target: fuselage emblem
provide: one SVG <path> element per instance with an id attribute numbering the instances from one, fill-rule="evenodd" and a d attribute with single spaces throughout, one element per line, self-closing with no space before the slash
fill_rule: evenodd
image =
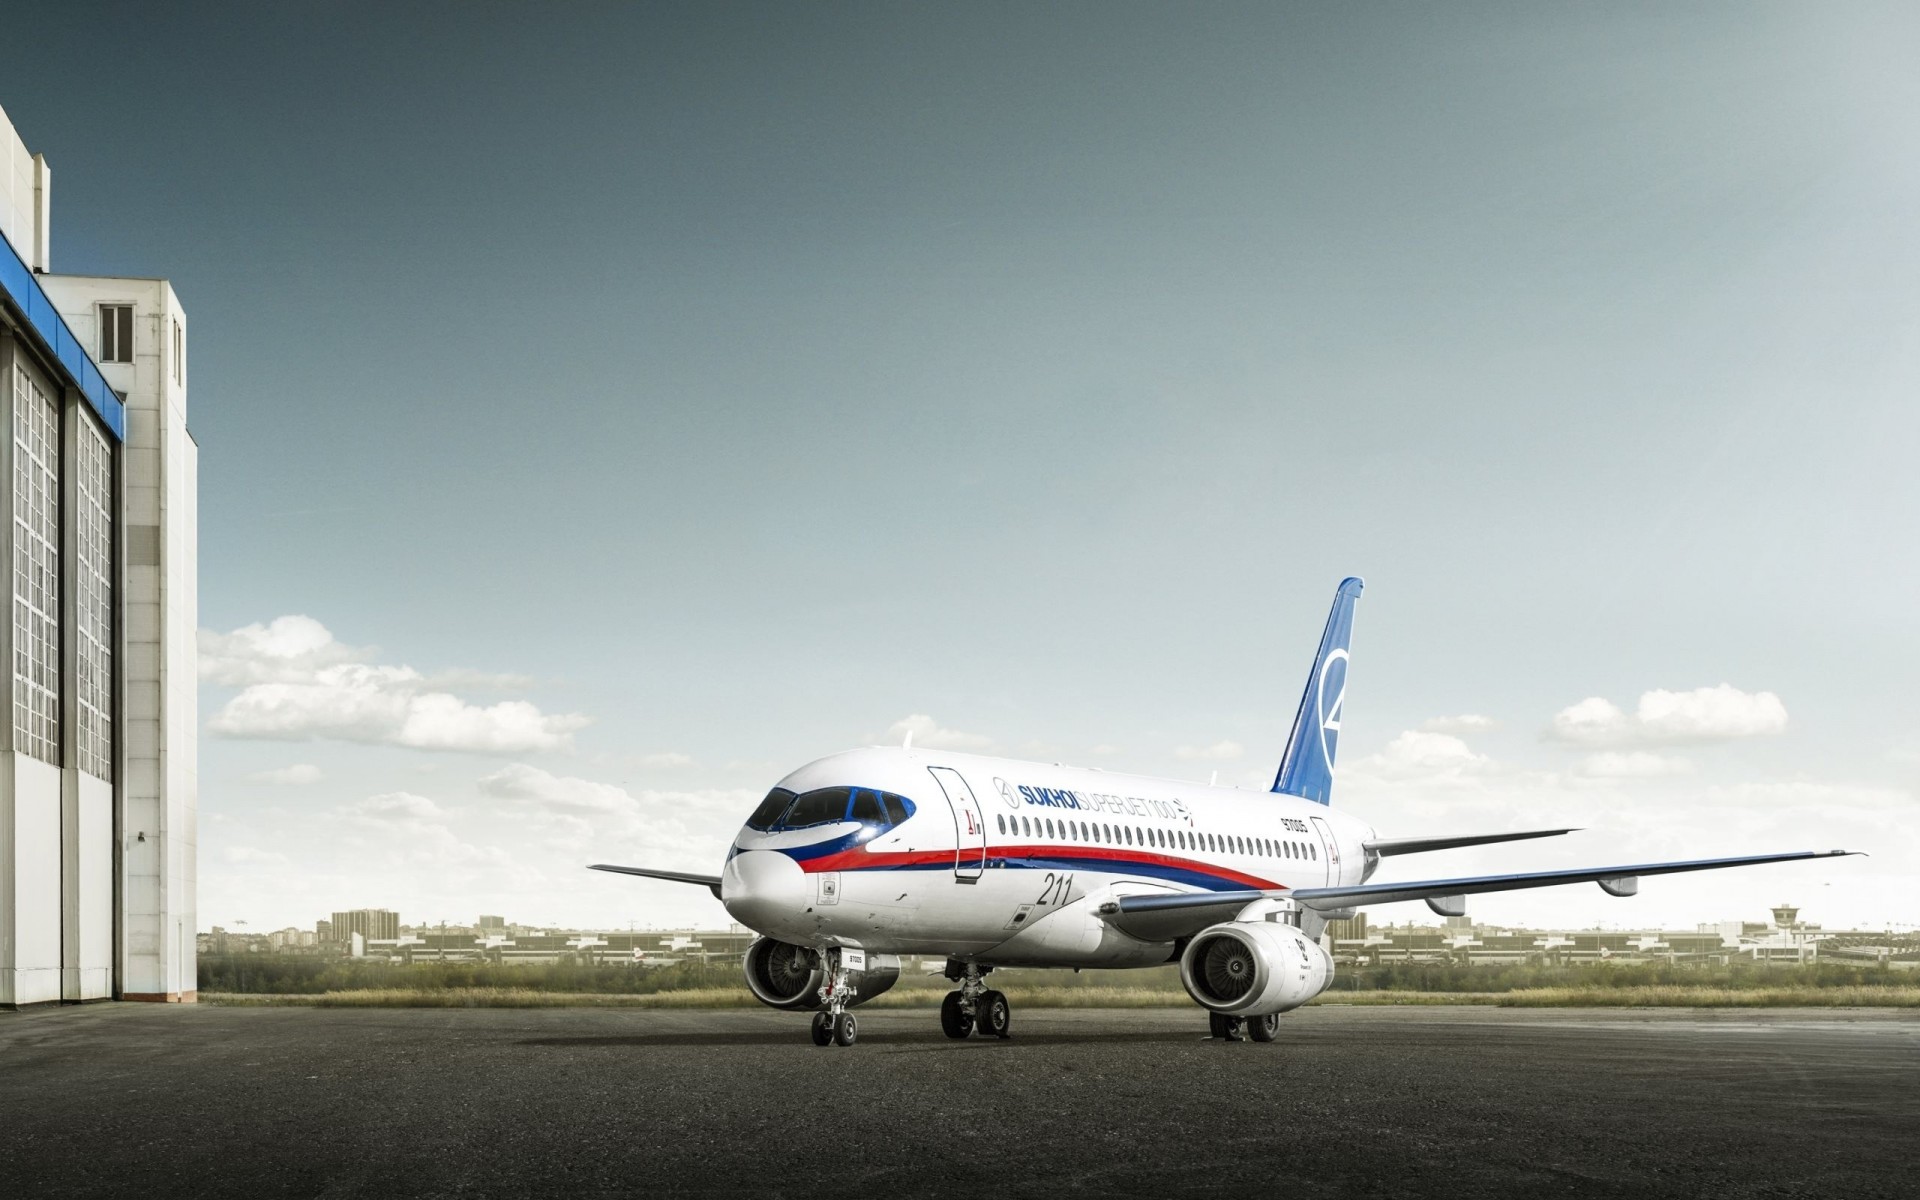
<path id="1" fill-rule="evenodd" d="M 1017 810 L 1020 805 L 1020 801 L 1012 785 L 1003 779 L 996 776 L 993 782 L 1003 802 L 1011 809 Z"/>
<path id="2" fill-rule="evenodd" d="M 1316 698 L 1316 706 L 1320 727 L 1320 742 L 1327 771 L 1331 775 L 1341 721 L 1341 715 L 1346 687 L 1348 652 L 1343 649 L 1335 649 L 1327 656 L 1319 676 Z M 1336 686 L 1330 699 L 1329 692 L 1330 681 Z M 1334 669 L 1337 662 L 1340 669 L 1335 677 Z"/>

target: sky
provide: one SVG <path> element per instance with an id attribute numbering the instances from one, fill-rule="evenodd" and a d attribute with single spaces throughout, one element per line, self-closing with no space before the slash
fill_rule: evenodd
<path id="1" fill-rule="evenodd" d="M 1335 801 L 1389 836 L 1579 824 L 1568 838 L 1389 861 L 1377 880 L 1844 846 L 1872 857 L 1652 880 L 1629 902 L 1584 886 L 1476 899 L 1474 915 L 1506 924 L 1689 928 L 1794 902 L 1827 926 L 1920 924 L 1920 557 L 1920 223 L 1920 13 L 1905 5 L 356 5 L 82 4 L 19 12 L 0 103 L 54 172 L 53 269 L 170 277 L 189 315 L 189 423 L 200 446 L 200 924 L 271 930 L 358 906 L 396 907 L 405 921 L 713 928 L 727 918 L 703 891 L 583 871 L 599 860 L 714 871 L 745 812 L 787 770 L 835 750 L 898 739 L 1263 789 L 1270 781 L 1336 583 L 1364 575 Z M 1431 920 L 1417 903 L 1373 909 L 1375 921 Z"/>

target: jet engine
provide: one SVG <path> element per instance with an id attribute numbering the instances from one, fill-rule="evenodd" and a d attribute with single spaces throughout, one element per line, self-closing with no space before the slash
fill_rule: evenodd
<path id="1" fill-rule="evenodd" d="M 812 1011 L 822 1007 L 818 992 L 826 976 L 822 955 L 813 949 L 761 936 L 748 947 L 743 964 L 747 985 L 756 999 L 774 1008 L 792 1011 Z M 866 970 L 849 973 L 854 992 L 853 1005 L 861 1004 L 889 990 L 899 978 L 899 957 L 868 952 Z"/>
<path id="2" fill-rule="evenodd" d="M 1335 966 L 1327 952 L 1293 925 L 1270 922 L 1235 922 L 1212 926 L 1192 938 L 1180 960 L 1181 981 L 1192 999 L 1210 1011 L 1231 1017 L 1257 1017 L 1297 1008 L 1330 986 Z"/>

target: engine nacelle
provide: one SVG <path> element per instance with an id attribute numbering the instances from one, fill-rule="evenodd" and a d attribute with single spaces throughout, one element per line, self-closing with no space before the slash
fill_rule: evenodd
<path id="1" fill-rule="evenodd" d="M 1210 927 L 1192 938 L 1180 960 L 1181 981 L 1192 999 L 1212 1012 L 1235 1017 L 1256 1017 L 1295 1009 L 1323 991 L 1332 981 L 1335 966 L 1327 952 L 1293 925 L 1270 922 L 1231 922 Z"/>
<path id="2" fill-rule="evenodd" d="M 810 1011 L 822 1008 L 819 991 L 826 977 L 822 956 L 817 950 L 761 936 L 748 947 L 743 964 L 747 985 L 756 999 L 774 1008 L 792 1011 Z M 854 992 L 853 1006 L 865 1002 L 889 990 L 899 978 L 899 957 L 868 952 L 866 970 L 849 973 Z"/>

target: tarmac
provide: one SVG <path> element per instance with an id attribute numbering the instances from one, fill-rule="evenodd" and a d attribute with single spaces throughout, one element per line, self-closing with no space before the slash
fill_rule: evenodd
<path id="1" fill-rule="evenodd" d="M 1510 1010 L 1464 1007 L 1312 1007 L 1284 1018 L 1275 1044 L 1209 1042 L 1200 1010 L 1015 1010 L 1013 1039 L 947 1041 L 932 1010 L 865 1012 L 856 1046 L 815 1048 L 800 1015 L 741 1010 L 236 1008 L 121 1004 L 0 1014 L 0 1196 L 803 1196 L 1640 1197 L 1916 1196 L 1920 1190 L 1920 1013 L 1879 1010 Z"/>

